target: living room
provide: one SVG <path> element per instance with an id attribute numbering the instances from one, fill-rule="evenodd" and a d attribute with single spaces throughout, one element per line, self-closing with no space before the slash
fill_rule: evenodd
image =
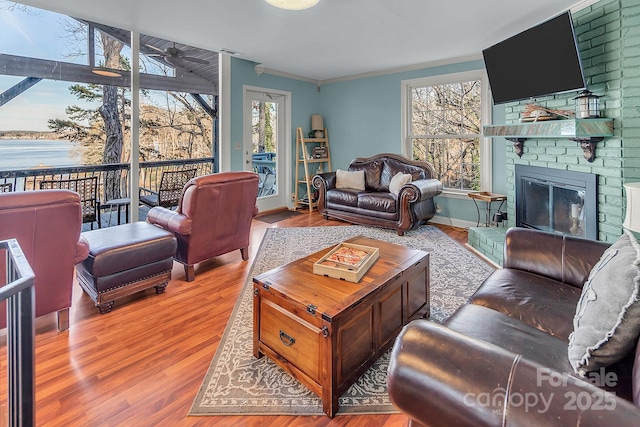
<path id="1" fill-rule="evenodd" d="M 61 337 L 50 318 L 38 323 L 38 371 L 53 370 L 43 375 L 47 397 L 38 418 L 42 425 L 81 425 L 87 420 L 96 425 L 330 425 L 405 425 L 406 418 L 398 415 L 374 415 L 339 417 L 249 416 L 187 417 L 186 413 L 225 328 L 226 323 L 248 275 L 267 225 L 254 220 L 249 262 L 242 262 L 237 253 L 228 254 L 202 266 L 202 275 L 190 283 L 173 280 L 167 290 L 168 299 L 132 297 L 108 316 L 98 316 L 91 302 L 75 289 L 70 331 Z M 518 157 L 511 142 L 501 138 L 488 139 L 491 149 L 490 191 L 506 194 L 510 226 L 515 222 L 515 165 L 548 166 L 598 174 L 598 240 L 613 242 L 620 236 L 625 212 L 624 183 L 640 180 L 640 150 L 636 148 L 640 125 L 637 116 L 640 82 L 637 73 L 640 22 L 637 18 L 638 6 L 629 2 L 602 0 L 597 2 L 579 2 L 573 15 L 589 89 L 601 97 L 602 116 L 614 119 L 614 136 L 597 143 L 594 162 L 587 162 L 578 143 L 566 140 L 526 140 L 522 157 Z M 267 88 L 291 93 L 291 148 L 296 126 L 309 127 L 311 114 L 321 113 L 331 136 L 333 169 L 347 167 L 353 158 L 371 156 L 381 152 L 400 153 L 407 152 L 399 133 L 403 127 L 401 87 L 407 80 L 485 69 L 479 52 L 474 56 L 449 62 L 422 64 L 411 67 L 387 67 L 387 71 L 323 82 L 301 79 L 274 72 L 256 72 L 256 62 L 238 57 L 227 57 L 221 65 L 230 71 L 229 93 L 226 106 L 232 113 L 222 119 L 224 152 L 228 153 L 222 164 L 231 170 L 242 169 L 242 151 L 234 148 L 234 141 L 242 141 L 242 95 L 244 86 Z M 437 197 L 440 212 L 431 222 L 463 228 L 476 225 L 476 209 L 467 196 L 445 194 Z M 490 124 L 498 125 L 518 122 L 521 113 L 530 100 L 492 107 Z M 279 227 L 344 226 L 343 222 L 325 220 L 315 214 L 298 216 Z M 555 109 L 574 109 L 574 93 L 536 99 L 544 106 Z M 63 358 L 86 367 L 74 373 L 61 365 Z M 54 8 L 43 1 L 26 2 L 46 8 Z M 199 301 L 210 302 L 204 308 Z M 46 361 L 51 356 L 52 368 Z"/>

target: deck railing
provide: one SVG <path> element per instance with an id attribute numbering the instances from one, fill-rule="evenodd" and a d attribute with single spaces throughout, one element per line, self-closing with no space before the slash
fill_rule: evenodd
<path id="1" fill-rule="evenodd" d="M 44 180 L 57 180 L 98 176 L 99 187 L 98 192 L 100 201 L 130 197 L 129 190 L 129 173 L 130 165 L 126 163 L 114 164 L 91 165 L 49 168 L 35 168 L 29 169 L 0 171 L 0 191 L 15 191 L 36 190 L 40 189 L 40 182 Z M 213 158 L 203 158 L 179 160 L 144 162 L 140 162 L 139 186 L 157 191 L 163 171 L 197 168 L 196 176 L 206 175 L 213 172 Z M 106 183 L 116 183 L 116 188 L 108 189 Z"/>
<path id="2" fill-rule="evenodd" d="M 7 417 L 0 413 L 0 425 L 19 426 L 33 426 L 35 417 L 35 324 L 34 320 L 35 312 L 35 292 L 33 288 L 35 276 L 31 267 L 16 239 L 0 240 L 0 254 L 4 255 L 0 264 L 4 264 L 5 276 L 4 285 L 0 287 L 0 301 L 6 300 L 7 310 L 7 336 L 8 406 Z"/>
<path id="3" fill-rule="evenodd" d="M 41 181 L 73 179 L 98 176 L 98 200 L 105 209 L 109 206 L 106 202 L 116 199 L 126 199 L 131 197 L 129 177 L 131 166 L 127 163 L 112 164 L 90 165 L 46 168 L 34 168 L 18 170 L 0 170 L 0 192 L 17 192 L 31 190 L 39 190 Z M 163 171 L 183 170 L 197 168 L 196 176 L 206 175 L 214 172 L 214 157 L 163 161 L 141 162 L 139 168 L 139 187 L 157 192 Z M 259 196 L 269 196 L 275 192 L 275 180 L 276 166 L 275 153 L 254 153 L 252 161 L 252 169 L 260 176 L 260 183 Z M 109 226 L 113 223 L 109 218 L 105 226 Z M 144 216 L 141 209 L 140 215 Z M 116 213 L 120 215 L 118 208 Z"/>

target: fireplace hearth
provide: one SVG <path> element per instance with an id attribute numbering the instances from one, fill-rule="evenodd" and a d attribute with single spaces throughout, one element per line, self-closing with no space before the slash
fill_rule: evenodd
<path id="1" fill-rule="evenodd" d="M 598 232 L 597 193 L 597 176 L 594 174 L 522 165 L 516 165 L 515 199 L 516 221 L 516 226 L 532 228 L 596 240 Z"/>

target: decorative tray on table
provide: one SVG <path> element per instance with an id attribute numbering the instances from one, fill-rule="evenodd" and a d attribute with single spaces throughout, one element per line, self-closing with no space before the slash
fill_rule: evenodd
<path id="1" fill-rule="evenodd" d="M 341 279 L 357 283 L 373 264 L 379 256 L 379 248 L 347 243 L 340 243 L 313 265 L 313 273 L 339 279 Z"/>

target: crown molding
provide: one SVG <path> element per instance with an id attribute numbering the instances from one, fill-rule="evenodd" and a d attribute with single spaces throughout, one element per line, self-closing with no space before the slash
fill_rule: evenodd
<path id="1" fill-rule="evenodd" d="M 264 73 L 276 76 L 297 80 L 305 82 L 312 83 L 317 85 L 321 84 L 319 80 L 309 78 L 297 75 L 276 70 L 260 66 L 259 64 L 260 70 L 260 74 Z"/>
<path id="2" fill-rule="evenodd" d="M 454 64 L 478 60 L 482 59 L 482 54 L 476 54 L 474 55 L 462 56 L 427 62 L 397 67 L 376 71 L 364 73 L 348 76 L 330 79 L 320 81 L 319 84 L 323 84 L 339 82 L 386 75 L 397 73 L 406 72 L 439 67 Z"/>
<path id="3" fill-rule="evenodd" d="M 276 70 L 267 68 L 260 66 L 260 74 L 264 73 L 273 75 L 297 80 L 315 84 L 319 86 L 330 83 L 354 80 L 370 77 L 374 77 L 403 72 L 413 71 L 422 69 L 426 69 L 478 60 L 482 59 L 482 54 L 477 54 L 452 58 L 398 67 L 375 71 L 340 77 L 326 80 L 317 80 Z"/>

